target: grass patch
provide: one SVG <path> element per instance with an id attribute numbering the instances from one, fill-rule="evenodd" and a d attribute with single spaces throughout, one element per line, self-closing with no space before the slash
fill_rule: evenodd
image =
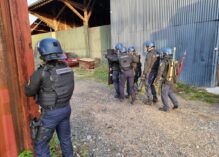
<path id="1" fill-rule="evenodd" d="M 75 71 L 76 78 L 83 79 L 94 79 L 94 80 L 102 82 L 107 83 L 108 79 L 108 66 L 106 64 L 102 64 L 100 65 L 94 69 L 86 69 L 78 68 L 74 68 L 74 73 Z"/>
<path id="2" fill-rule="evenodd" d="M 187 85 L 180 83 L 176 84 L 176 86 L 175 91 L 178 92 L 176 93 L 186 99 L 191 100 L 195 100 L 202 101 L 212 104 L 219 103 L 219 95 L 217 95 L 209 93 L 206 91 L 202 89 L 198 89 L 198 88 Z"/>
<path id="3" fill-rule="evenodd" d="M 79 141 L 74 141 L 74 150 L 76 155 L 82 157 L 88 157 L 89 155 L 89 146 L 87 144 L 83 144 Z"/>
<path id="4" fill-rule="evenodd" d="M 33 152 L 29 150 L 26 150 L 24 151 L 17 156 L 19 157 L 34 157 L 34 156 Z"/>
<path id="5" fill-rule="evenodd" d="M 53 136 L 53 138 L 51 140 L 49 146 L 50 144 L 50 147 L 51 157 L 62 157 L 62 154 L 59 141 L 56 132 Z M 89 155 L 89 148 L 87 144 L 83 144 L 79 141 L 73 141 L 74 143 L 74 154 L 76 154 L 81 157 L 88 157 Z M 34 157 L 32 156 L 20 156 L 23 157 Z"/>
<path id="6" fill-rule="evenodd" d="M 62 155 L 59 141 L 56 132 L 53 136 L 53 138 L 51 140 L 49 144 L 50 147 L 51 157 L 62 157 Z"/>
<path id="7" fill-rule="evenodd" d="M 101 64 L 101 65 L 97 67 L 94 71 L 94 75 L 95 79 L 102 82 L 106 82 L 107 84 L 108 80 L 108 66 L 105 64 Z"/>

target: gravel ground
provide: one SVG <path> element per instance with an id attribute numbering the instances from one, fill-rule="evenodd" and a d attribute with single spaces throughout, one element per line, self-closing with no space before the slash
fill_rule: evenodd
<path id="1" fill-rule="evenodd" d="M 71 121 L 73 137 L 73 141 L 80 141 L 80 144 L 86 145 L 90 151 L 88 156 L 99 157 L 181 157 L 219 157 L 219 104 L 211 105 L 201 102 L 187 101 L 179 97 L 178 98 L 181 105 L 179 109 L 167 113 L 157 110 L 162 105 L 160 100 L 158 104 L 151 106 L 147 106 L 142 103 L 143 95 L 138 95 L 137 100 L 134 105 L 131 105 L 128 100 L 121 103 L 116 99 L 113 98 L 113 92 L 107 85 L 90 80 L 76 80 L 76 87 L 72 99 L 72 114 Z"/>

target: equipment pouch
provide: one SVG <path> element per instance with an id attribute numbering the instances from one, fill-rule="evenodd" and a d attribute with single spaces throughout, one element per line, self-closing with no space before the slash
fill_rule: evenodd
<path id="1" fill-rule="evenodd" d="M 31 136 L 32 140 L 36 140 L 40 126 L 42 126 L 42 121 L 41 120 L 36 118 L 35 116 L 30 122 L 30 126 Z"/>

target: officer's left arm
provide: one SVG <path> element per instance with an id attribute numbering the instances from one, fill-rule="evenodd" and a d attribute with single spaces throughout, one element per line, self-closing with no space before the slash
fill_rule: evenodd
<path id="1" fill-rule="evenodd" d="M 42 71 L 43 70 L 39 69 L 33 73 L 30 78 L 28 82 L 25 87 L 25 92 L 26 96 L 33 96 L 37 95 L 38 91 L 39 91 L 41 79 Z"/>
<path id="2" fill-rule="evenodd" d="M 154 84 L 160 83 L 158 82 L 160 81 L 163 74 L 166 66 L 164 62 L 161 62 L 161 63 L 159 67 L 158 73 L 155 79 Z"/>
<path id="3" fill-rule="evenodd" d="M 140 59 L 139 61 L 139 56 L 135 55 L 133 55 L 132 59 L 134 63 L 139 63 Z"/>

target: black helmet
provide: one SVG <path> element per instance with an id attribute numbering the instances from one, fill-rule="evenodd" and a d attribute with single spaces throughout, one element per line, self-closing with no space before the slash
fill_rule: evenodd
<path id="1" fill-rule="evenodd" d="M 47 38 L 40 40 L 37 44 L 37 49 L 38 49 L 41 56 L 43 60 L 48 61 L 53 60 L 57 60 L 66 59 L 66 56 L 65 56 L 60 44 L 60 43 L 57 39 L 51 38 Z"/>

